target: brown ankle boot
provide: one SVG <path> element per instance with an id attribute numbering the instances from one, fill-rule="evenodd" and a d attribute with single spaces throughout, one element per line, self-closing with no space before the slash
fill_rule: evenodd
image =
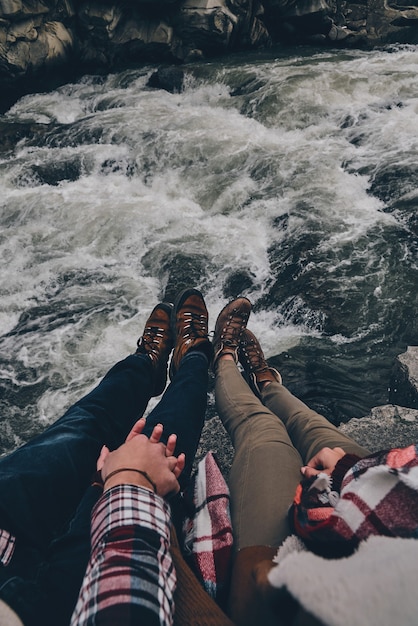
<path id="1" fill-rule="evenodd" d="M 146 354 L 151 360 L 154 371 L 154 382 L 152 396 L 158 396 L 164 391 L 167 379 L 167 365 L 169 356 L 173 346 L 173 337 L 171 327 L 171 313 L 174 305 L 167 303 L 159 303 L 152 311 L 146 323 L 142 337 L 138 338 L 136 354 Z"/>
<path id="2" fill-rule="evenodd" d="M 181 292 L 177 298 L 172 312 L 171 321 L 174 336 L 175 346 L 170 366 L 170 378 L 172 379 L 179 367 L 182 358 L 191 350 L 198 350 L 205 353 L 210 364 L 213 352 L 211 343 L 208 338 L 208 312 L 201 292 L 196 289 L 190 288 Z"/>
<path id="3" fill-rule="evenodd" d="M 240 363 L 243 367 L 250 386 L 256 395 L 260 395 L 261 391 L 260 385 L 265 382 L 277 382 L 282 383 L 282 379 L 280 374 L 276 369 L 269 367 L 257 338 L 250 330 L 245 329 L 241 336 L 238 354 Z"/>
<path id="4" fill-rule="evenodd" d="M 246 297 L 239 297 L 228 304 L 223 308 L 218 317 L 216 322 L 213 341 L 214 351 L 213 368 L 214 370 L 217 361 L 221 355 L 228 354 L 232 355 L 236 363 L 238 362 L 238 350 L 241 334 L 245 328 L 251 311 L 252 304 Z"/>

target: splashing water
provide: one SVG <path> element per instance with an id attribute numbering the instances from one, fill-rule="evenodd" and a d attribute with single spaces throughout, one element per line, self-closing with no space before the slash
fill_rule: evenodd
<path id="1" fill-rule="evenodd" d="M 218 313 L 227 300 L 242 293 L 255 303 L 250 322 L 272 364 L 280 368 L 290 389 L 335 422 L 366 414 L 371 406 L 386 402 L 393 358 L 409 343 L 417 343 L 417 305 L 418 91 L 416 86 L 417 46 L 406 46 L 371 52 L 318 52 L 301 48 L 286 56 L 252 55 L 189 67 L 185 90 L 180 95 L 151 90 L 145 85 L 153 67 L 103 77 L 89 77 L 51 92 L 23 97 L 2 118 L 8 122 L 37 124 L 35 134 L 0 156 L 0 256 L 3 268 L 0 281 L 0 400 L 2 412 L 0 451 L 10 450 L 55 420 L 66 407 L 91 388 L 114 362 L 132 351 L 150 310 L 163 296 L 172 299 L 177 289 L 190 284 L 201 289 L 206 297 L 212 330 Z"/>

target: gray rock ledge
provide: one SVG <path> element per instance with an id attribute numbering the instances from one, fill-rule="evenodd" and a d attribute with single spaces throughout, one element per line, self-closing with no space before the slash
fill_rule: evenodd
<path id="1" fill-rule="evenodd" d="M 178 63 L 227 54 L 233 51 L 257 49 L 276 43 L 304 43 L 310 37 L 290 24 L 294 17 L 301 14 L 306 18 L 316 20 L 314 12 L 325 7 L 336 23 L 343 28 L 339 37 L 319 33 L 326 27 L 317 28 L 315 43 L 343 47 L 375 47 L 394 43 L 409 44 L 418 43 L 418 8 L 415 1 L 405 5 L 399 0 L 328 0 L 305 0 L 301 2 L 293 0 L 129 0 L 117 4 L 112 0 L 0 0 L 0 93 L 5 94 L 7 89 L 26 90 L 42 89 L 52 74 L 63 80 L 85 73 L 109 72 L 138 63 Z"/>
<path id="2" fill-rule="evenodd" d="M 397 404 L 388 404 L 372 408 L 368 415 L 358 418 L 353 418 L 339 426 L 340 430 L 373 452 L 394 447 L 405 447 L 412 443 L 418 442 L 418 346 L 408 347 L 406 352 L 397 357 L 394 369 L 393 380 L 390 390 L 391 395 L 396 393 L 398 398 L 404 398 L 409 402 L 410 406 L 401 406 Z M 224 475 L 228 475 L 232 462 L 234 451 L 231 441 L 213 407 L 213 402 L 211 402 L 208 416 L 205 423 L 199 448 L 196 457 L 196 461 L 200 460 L 208 450 L 213 450 Z"/>

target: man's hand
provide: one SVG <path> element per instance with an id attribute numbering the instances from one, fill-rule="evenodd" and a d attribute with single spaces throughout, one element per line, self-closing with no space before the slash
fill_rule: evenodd
<path id="1" fill-rule="evenodd" d="M 328 447 L 323 447 L 307 464 L 307 465 L 301 468 L 301 472 L 307 479 L 315 476 L 321 472 L 331 475 L 337 463 L 346 453 L 342 448 L 336 447 L 332 449 Z"/>
<path id="2" fill-rule="evenodd" d="M 168 437 L 167 446 L 160 442 L 164 427 L 160 424 L 155 426 L 149 440 L 142 432 L 146 422 L 142 417 L 134 426 L 128 435 L 126 441 L 117 450 L 110 452 L 104 445 L 97 462 L 97 469 L 101 472 L 106 490 L 117 485 L 129 483 L 151 488 L 150 484 L 144 476 L 134 471 L 128 471 L 118 472 L 106 481 L 106 477 L 112 472 L 124 468 L 136 469 L 146 472 L 156 486 L 158 495 L 165 496 L 179 492 L 178 478 L 185 467 L 185 454 L 180 454 L 177 458 L 173 454 L 176 446 L 177 436 L 173 434 Z"/>

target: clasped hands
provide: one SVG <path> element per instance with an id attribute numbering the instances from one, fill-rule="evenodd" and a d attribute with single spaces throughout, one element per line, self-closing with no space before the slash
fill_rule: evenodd
<path id="1" fill-rule="evenodd" d="M 156 489 L 156 493 L 162 497 L 176 494 L 180 489 L 178 479 L 185 466 L 185 455 L 173 456 L 178 436 L 172 433 L 168 438 L 166 446 L 160 441 L 163 431 L 163 425 L 157 424 L 154 428 L 149 438 L 142 434 L 146 421 L 142 417 L 135 424 L 122 445 L 112 452 L 104 445 L 97 461 L 97 470 L 101 472 L 105 490 L 121 484 L 133 484 L 151 489 L 153 489 L 150 482 L 145 475 L 149 476 Z M 144 472 L 145 476 L 138 472 Z M 106 479 L 112 473 L 113 475 Z"/>
<path id="2" fill-rule="evenodd" d="M 337 463 L 346 453 L 342 448 L 336 447 L 332 449 L 328 447 L 324 447 L 304 466 L 301 468 L 301 472 L 305 478 L 311 478 L 322 472 L 331 475 Z"/>

